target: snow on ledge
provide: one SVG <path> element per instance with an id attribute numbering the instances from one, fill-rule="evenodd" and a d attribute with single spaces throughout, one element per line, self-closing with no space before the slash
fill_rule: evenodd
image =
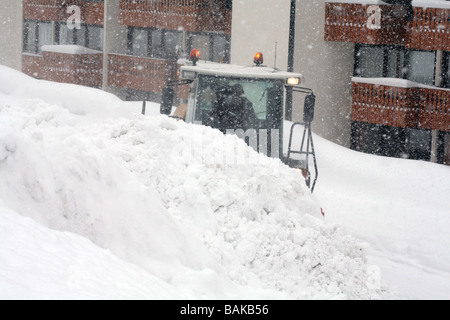
<path id="1" fill-rule="evenodd" d="M 450 9 L 450 1 L 442 0 L 413 0 L 411 4 L 415 7 L 432 8 L 437 8 Z M 343 3 L 352 4 L 373 5 L 393 5 L 380 0 L 326 0 L 327 3 Z"/>
<path id="2" fill-rule="evenodd" d="M 100 54 L 103 52 L 76 45 L 46 45 L 42 46 L 42 51 L 45 52 L 50 52 L 75 55 L 80 54 Z"/>
<path id="3" fill-rule="evenodd" d="M 432 86 L 422 84 L 414 82 L 409 80 L 394 78 L 369 78 L 353 77 L 352 82 L 358 83 L 362 83 L 387 86 L 403 88 L 425 88 L 446 91 L 450 91 L 450 89 L 443 88 Z"/>
<path id="4" fill-rule="evenodd" d="M 326 0 L 327 3 L 340 3 L 353 4 L 372 5 L 391 5 L 381 0 Z"/>
<path id="5" fill-rule="evenodd" d="M 414 7 L 433 8 L 437 8 L 450 9 L 450 1 L 440 0 L 413 0 L 412 3 Z"/>

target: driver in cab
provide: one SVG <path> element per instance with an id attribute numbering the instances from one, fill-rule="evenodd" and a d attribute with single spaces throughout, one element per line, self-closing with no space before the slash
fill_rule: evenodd
<path id="1" fill-rule="evenodd" d="M 241 84 L 236 84 L 230 87 L 223 87 L 218 90 L 216 94 L 217 99 L 212 111 L 211 117 L 212 119 L 212 127 L 220 130 L 225 133 L 227 129 L 242 129 L 246 130 L 250 128 L 254 128 L 258 120 L 254 110 L 253 105 L 247 97 Z"/>

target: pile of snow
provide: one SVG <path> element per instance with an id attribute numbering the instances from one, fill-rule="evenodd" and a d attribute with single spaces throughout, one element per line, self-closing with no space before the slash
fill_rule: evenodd
<path id="1" fill-rule="evenodd" d="M 125 262 L 109 252 L 98 247 L 84 237 L 71 233 L 51 230 L 30 219 L 9 210 L 0 202 L 0 228 L 1 232 L 0 253 L 0 259 L 2 263 L 0 269 L 0 299 L 105 299 L 182 299 L 187 298 L 180 291 L 164 282 L 135 265 Z"/>
<path id="2" fill-rule="evenodd" d="M 117 270 L 112 262 L 108 272 L 129 282 L 136 281 L 135 273 L 147 272 L 146 284 L 157 278 L 158 298 L 166 298 L 176 291 L 186 298 L 327 298 L 369 299 L 383 297 L 387 294 L 382 285 L 378 268 L 367 264 L 362 244 L 343 232 L 342 228 L 323 223 L 319 205 L 312 197 L 299 172 L 283 165 L 279 160 L 267 158 L 256 153 L 235 137 L 226 136 L 210 128 L 187 124 L 162 116 L 157 117 L 131 116 L 120 101 L 99 90 L 34 80 L 4 67 L 0 67 L 0 199 L 0 223 L 2 236 L 0 286 L 16 298 L 27 289 L 32 297 L 58 298 L 66 288 L 66 296 L 102 296 L 101 292 L 91 292 L 92 287 L 84 286 L 75 292 L 59 279 L 64 277 L 63 270 L 43 269 L 47 259 L 57 260 L 53 267 L 67 268 L 70 257 L 78 258 L 82 252 L 69 249 L 73 246 L 92 251 L 100 250 L 112 261 L 111 253 L 123 262 Z M 42 263 L 27 268 L 30 273 L 36 268 L 36 278 L 56 281 L 41 288 L 42 283 L 23 276 L 21 268 L 13 268 L 15 261 L 31 261 L 30 254 Z M 44 229 L 17 217 L 17 213 L 33 219 L 43 226 L 70 234 Z M 152 292 L 143 290 L 129 296 L 155 298 Z M 34 238 L 48 251 L 24 244 Z M 23 231 L 23 241 L 16 241 L 17 236 L 16 228 Z M 55 250 L 58 240 L 68 242 Z M 91 241 L 93 245 L 80 241 L 80 236 Z M 64 250 L 68 254 L 60 257 L 57 250 Z M 130 263 L 134 265 L 128 269 L 131 274 L 123 275 Z M 236 157 L 224 161 L 230 155 Z"/>

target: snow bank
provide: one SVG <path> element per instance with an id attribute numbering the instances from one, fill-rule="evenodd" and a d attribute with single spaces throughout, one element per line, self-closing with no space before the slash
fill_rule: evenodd
<path id="1" fill-rule="evenodd" d="M 381 298 L 384 293 L 377 268 L 367 264 L 363 249 L 354 238 L 347 236 L 341 228 L 324 224 L 321 218 L 320 208 L 305 185 L 300 173 L 283 165 L 280 161 L 259 155 L 237 138 L 223 135 L 217 130 L 176 121 L 167 117 L 117 116 L 114 102 L 109 107 L 109 100 L 101 102 L 102 93 L 79 87 L 78 105 L 75 100 L 53 105 L 47 101 L 62 99 L 75 87 L 55 85 L 52 96 L 50 89 L 53 84 L 34 81 L 9 70 L 0 74 L 0 91 L 11 93 L 0 95 L 0 196 L 5 208 L 29 217 L 50 228 L 83 236 L 128 263 L 132 263 L 169 284 L 169 291 L 160 293 L 162 298 L 171 295 L 173 286 L 189 298 L 259 298 L 263 297 L 309 299 L 319 298 L 332 299 L 338 298 L 359 299 Z M 19 79 L 27 89 L 36 86 L 36 96 L 41 85 L 45 100 L 21 99 L 19 95 L 29 96 L 14 79 Z M 4 255 L 6 261 L 14 261 L 18 251 L 12 249 Z M 26 279 L 14 279 L 25 285 L 35 287 Z M 91 101 L 98 101 L 98 106 L 90 105 Z"/>
<path id="2" fill-rule="evenodd" d="M 0 228 L 1 232 L 0 251 L 0 260 L 2 264 L 0 268 L 0 299 L 153 299 L 182 299 L 187 298 L 178 290 L 133 264 L 125 262 L 106 250 L 101 249 L 85 238 L 76 234 L 51 230 L 33 221 L 7 209 L 0 202 Z"/>
<path id="3" fill-rule="evenodd" d="M 375 156 L 353 151 L 347 149 L 315 136 L 314 140 L 319 164 L 320 176 L 315 192 L 323 207 L 326 221 L 330 223 L 338 223 L 346 228 L 346 231 L 369 243 L 371 247 L 367 250 L 370 262 L 381 266 L 384 281 L 389 282 L 391 290 L 398 290 L 403 297 L 410 299 L 448 299 L 450 295 L 450 237 L 450 171 L 449 167 L 428 162 Z"/>
<path id="4" fill-rule="evenodd" d="M 7 67 L 0 65 L 0 92 L 12 97 L 34 99 L 42 101 L 46 103 L 58 105 L 66 109 L 72 114 L 80 116 L 79 120 L 91 121 L 97 119 L 103 119 L 107 117 L 114 117 L 127 116 L 135 112 L 140 112 L 140 107 L 134 103 L 125 103 L 114 95 L 98 89 L 75 85 L 62 83 L 58 83 L 42 80 L 37 80 Z"/>

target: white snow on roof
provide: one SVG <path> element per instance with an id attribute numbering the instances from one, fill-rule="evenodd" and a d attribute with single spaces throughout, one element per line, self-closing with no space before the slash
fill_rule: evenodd
<path id="1" fill-rule="evenodd" d="M 442 0 L 413 0 L 412 5 L 416 7 L 433 8 L 440 8 L 449 9 L 450 7 L 450 1 Z M 381 0 L 328 0 L 325 2 L 332 3 L 346 3 L 353 4 L 374 5 L 392 5 Z"/>
<path id="2" fill-rule="evenodd" d="M 388 3 L 384 2 L 380 0 L 328 0 L 325 2 L 332 3 L 345 3 L 354 4 L 373 5 L 391 5 Z"/>
<path id="3" fill-rule="evenodd" d="M 365 83 L 369 84 L 389 86 L 403 88 L 426 88 L 446 91 L 450 91 L 450 89 L 441 88 L 433 86 L 426 85 L 418 83 L 408 80 L 396 78 L 369 78 L 353 77 L 351 82 L 361 83 Z"/>
<path id="4" fill-rule="evenodd" d="M 51 52 L 76 55 L 77 54 L 100 54 L 103 52 L 76 45 L 46 45 L 42 46 L 42 51 L 45 52 Z"/>
<path id="5" fill-rule="evenodd" d="M 203 61 L 199 61 L 196 66 L 190 65 L 185 65 L 180 68 L 183 70 L 188 70 L 207 75 L 222 75 L 236 77 L 242 77 L 246 78 L 255 77 L 265 79 L 286 79 L 290 77 L 295 77 L 303 79 L 302 74 L 298 73 L 292 73 L 278 70 L 270 67 L 264 66 L 245 66 L 226 64 L 215 63 Z M 185 64 L 190 62 L 188 62 L 181 60 L 180 59 L 179 64 Z"/>
<path id="6" fill-rule="evenodd" d="M 437 8 L 450 9 L 450 1 L 442 0 L 413 0 L 412 4 L 416 7 L 433 8 Z"/>

